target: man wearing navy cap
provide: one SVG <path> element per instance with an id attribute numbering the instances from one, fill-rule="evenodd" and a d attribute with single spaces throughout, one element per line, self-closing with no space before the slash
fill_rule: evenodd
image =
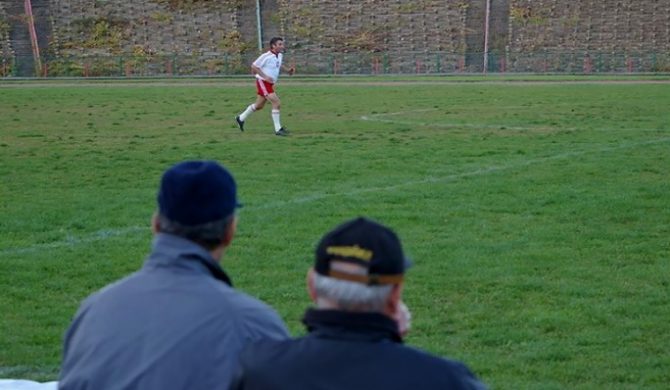
<path id="1" fill-rule="evenodd" d="M 92 295 L 83 302 L 65 336 L 63 359 L 59 381 L 59 389 L 202 389 L 227 388 L 230 384 L 240 351 L 247 342 L 262 340 L 280 340 L 289 337 L 286 327 L 275 311 L 260 301 L 233 289 L 231 281 L 219 264 L 227 247 L 231 244 L 236 228 L 235 208 L 239 207 L 234 178 L 224 167 L 213 161 L 186 161 L 173 166 L 163 174 L 158 195 L 158 210 L 151 221 L 155 235 L 152 251 L 140 270 Z"/>
<path id="2" fill-rule="evenodd" d="M 233 389 L 266 389 L 385 389 L 484 389 L 485 387 L 465 365 L 459 362 L 440 358 L 402 344 L 402 333 L 407 320 L 401 298 L 404 275 L 409 263 L 403 252 L 399 239 L 392 230 L 368 218 L 357 218 L 340 225 L 322 238 L 317 248 L 314 267 L 308 272 L 308 291 L 317 308 L 307 310 L 303 320 L 309 333 L 300 339 L 252 343 L 243 350 Z"/>

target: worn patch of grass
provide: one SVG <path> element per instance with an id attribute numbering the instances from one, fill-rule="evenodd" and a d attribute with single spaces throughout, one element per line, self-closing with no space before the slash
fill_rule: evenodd
<path id="1" fill-rule="evenodd" d="M 192 158 L 219 159 L 236 173 L 242 203 L 238 236 L 223 262 L 238 287 L 275 305 L 295 335 L 303 332 L 299 319 L 309 303 L 302 284 L 316 242 L 324 232 L 345 219 L 364 213 L 395 227 L 415 264 L 407 280 L 406 298 L 414 314 L 414 327 L 407 343 L 465 361 L 493 388 L 663 388 L 668 382 L 669 308 L 670 158 L 670 91 L 665 83 L 462 83 L 440 84 L 397 82 L 382 84 L 375 78 L 336 82 L 287 81 L 280 86 L 283 124 L 293 131 L 291 138 L 274 137 L 268 109 L 250 116 L 244 134 L 238 131 L 232 118 L 254 98 L 252 86 L 229 81 L 74 84 L 22 84 L 0 89 L 0 286 L 0 377 L 55 379 L 60 361 L 61 337 L 81 298 L 139 267 L 151 243 L 148 222 L 155 206 L 155 193 L 161 171 L 176 161 Z"/>

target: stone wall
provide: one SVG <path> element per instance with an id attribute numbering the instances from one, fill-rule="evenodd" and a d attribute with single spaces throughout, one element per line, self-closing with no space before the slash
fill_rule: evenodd
<path id="1" fill-rule="evenodd" d="M 130 53 L 138 50 L 155 53 L 189 53 L 218 52 L 225 49 L 222 45 L 238 29 L 235 6 L 214 6 L 213 2 L 204 2 L 185 9 L 170 7 L 168 2 L 115 0 L 52 0 L 54 35 L 57 39 L 55 47 L 68 53 L 77 54 L 103 53 L 107 54 Z"/>
<path id="2" fill-rule="evenodd" d="M 254 12 L 251 1 L 184 1 L 180 7 L 168 0 L 51 0 L 53 13 L 52 17 L 53 35 L 49 50 L 51 73 L 56 75 L 69 74 L 111 75 L 120 72 L 128 74 L 161 74 L 179 73 L 196 74 L 233 73 L 248 69 L 248 65 L 241 55 L 254 46 L 242 39 L 243 26 L 250 25 L 250 21 L 240 20 L 240 15 L 250 15 Z M 78 64 L 72 64 L 69 58 L 86 58 Z"/>
<path id="3" fill-rule="evenodd" d="M 5 54 L 5 50 L 9 51 L 9 29 L 10 27 L 9 18 L 6 11 L 4 3 L 0 3 L 0 54 Z"/>
<path id="4" fill-rule="evenodd" d="M 12 59 L 14 54 L 10 40 L 10 36 L 9 32 L 10 26 L 10 22 L 9 17 L 6 11 L 4 3 L 0 3 L 0 77 L 11 75 L 11 67 L 13 63 Z"/>
<path id="5" fill-rule="evenodd" d="M 410 2 L 399 0 L 280 0 L 280 29 L 286 38 L 290 50 L 305 58 L 331 57 L 340 59 L 340 72 L 347 73 L 349 67 L 354 73 L 361 66 L 372 71 L 377 57 L 380 67 L 389 72 L 413 72 L 418 65 L 423 65 L 426 72 L 435 71 L 434 52 L 443 52 L 461 55 L 465 52 L 467 1 L 419 0 Z M 352 52 L 357 55 L 355 60 L 365 64 L 347 62 L 347 58 L 353 58 Z M 359 59 L 358 53 L 367 53 Z"/>
<path id="6" fill-rule="evenodd" d="M 543 65 L 550 71 L 562 71 L 567 66 L 573 66 L 576 70 L 622 71 L 639 69 L 662 70 L 653 68 L 663 65 L 649 63 L 659 56 L 667 55 L 670 50 L 670 2 L 663 0 L 613 0 L 609 1 L 595 0 L 510 0 L 509 42 L 507 49 L 513 62 L 517 59 L 527 64 L 520 66 L 529 70 L 539 70 L 530 65 L 531 59 L 528 53 L 543 53 L 551 54 L 551 62 Z"/>
<path id="7" fill-rule="evenodd" d="M 485 0 L 262 0 L 263 45 L 275 34 L 285 36 L 289 57 L 304 73 L 438 73 L 464 71 L 481 71 L 483 65 Z M 171 73 L 176 67 L 198 73 L 248 73 L 248 63 L 258 52 L 255 0 L 49 0 L 51 13 L 49 47 L 41 52 L 51 61 L 53 71 L 62 70 L 68 58 L 134 57 L 135 65 L 154 62 L 164 69 L 146 69 L 140 72 Z M 489 67 L 491 71 L 583 71 L 587 69 L 607 71 L 662 70 L 661 58 L 670 51 L 670 0 L 492 0 Z M 114 59 L 92 73 L 102 75 L 128 65 Z M 12 50 L 0 28 L 0 51 L 5 58 Z M 14 0 L 0 0 L 0 27 L 3 19 L 3 6 Z"/>
<path id="8" fill-rule="evenodd" d="M 670 48 L 670 2 L 658 0 L 613 0 L 609 1 L 595 0 L 510 0 L 510 49 L 514 51 L 551 50 L 599 51 L 603 52 L 666 51 Z"/>
<path id="9" fill-rule="evenodd" d="M 403 0 L 265 0 L 263 45 L 267 44 L 271 33 L 284 36 L 294 61 L 304 70 L 318 72 L 360 73 L 363 66 L 365 72 L 441 72 L 454 71 L 466 48 L 466 24 L 467 1 L 421 0 L 410 2 Z M 218 61 L 234 61 L 233 69 L 247 72 L 250 59 L 258 53 L 255 7 L 255 0 L 220 1 L 195 0 L 171 2 L 167 0 L 130 1 L 122 0 L 51 0 L 53 13 L 53 37 L 49 52 L 52 58 L 130 54 L 141 56 L 180 55 L 210 56 Z M 435 52 L 444 53 L 442 58 L 437 58 Z"/>

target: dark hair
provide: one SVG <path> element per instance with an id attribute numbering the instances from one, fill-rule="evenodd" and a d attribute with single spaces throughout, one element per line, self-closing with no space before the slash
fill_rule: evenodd
<path id="1" fill-rule="evenodd" d="M 221 244 L 223 238 L 226 232 L 231 226 L 235 218 L 234 213 L 222 219 L 198 225 L 189 226 L 178 223 L 158 213 L 158 224 L 160 232 L 176 235 L 192 241 L 202 246 L 208 250 L 212 250 Z"/>
<path id="2" fill-rule="evenodd" d="M 274 46 L 278 41 L 283 41 L 283 38 L 281 37 L 273 37 L 270 41 L 270 47 Z"/>

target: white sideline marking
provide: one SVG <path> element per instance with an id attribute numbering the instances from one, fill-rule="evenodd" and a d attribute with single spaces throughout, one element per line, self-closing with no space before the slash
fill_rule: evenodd
<path id="1" fill-rule="evenodd" d="M 397 184 L 392 185 L 363 188 L 355 190 L 343 192 L 326 193 L 314 194 L 285 201 L 272 202 L 257 206 L 255 209 L 265 209 L 281 207 L 292 204 L 299 204 L 306 203 L 323 199 L 341 196 L 349 196 L 375 192 L 386 191 L 429 183 L 450 182 L 462 178 L 476 176 L 496 172 L 514 169 L 560 159 L 587 154 L 596 153 L 607 152 L 641 146 L 666 142 L 670 141 L 670 137 L 662 138 L 641 142 L 622 144 L 615 146 L 589 150 L 567 152 L 545 157 L 524 160 L 509 164 L 486 167 L 467 172 L 438 177 L 427 177 L 421 180 L 407 181 Z"/>
<path id="2" fill-rule="evenodd" d="M 361 116 L 359 120 L 404 125 L 426 127 L 449 128 L 493 129 L 505 130 L 526 131 L 546 130 L 546 129 L 562 131 L 576 131 L 580 129 L 574 127 L 558 128 L 550 126 L 522 127 L 497 124 L 453 123 L 406 121 L 391 119 L 387 119 L 382 117 L 394 116 L 411 113 L 437 111 L 439 109 L 433 108 L 421 109 L 388 113 L 381 113 Z M 666 129 L 643 128 L 635 130 L 642 132 L 650 131 L 651 132 L 661 130 L 665 131 Z M 593 129 L 588 129 L 591 131 L 610 131 L 616 129 L 608 128 Z"/>
<path id="3" fill-rule="evenodd" d="M 420 180 L 408 181 L 397 184 L 364 188 L 348 191 L 328 193 L 317 193 L 284 201 L 271 202 L 256 206 L 252 210 L 261 210 L 279 208 L 294 204 L 302 204 L 329 198 L 344 196 L 350 196 L 376 192 L 387 191 L 429 183 L 446 183 L 462 178 L 483 175 L 490 173 L 504 171 L 571 157 L 595 153 L 602 153 L 648 145 L 664 143 L 670 141 L 670 136 L 646 141 L 626 143 L 613 146 L 579 151 L 573 151 L 544 157 L 522 160 L 508 164 L 485 167 L 471 171 L 437 177 L 427 177 Z M 67 247 L 104 240 L 111 237 L 120 236 L 130 233 L 142 231 L 149 231 L 149 226 L 135 226 L 119 229 L 104 229 L 87 236 L 78 238 L 74 237 L 69 237 L 64 240 L 43 244 L 37 244 L 25 247 L 11 248 L 0 250 L 0 255 L 19 254 L 33 252 L 39 250 Z"/>
<path id="4" fill-rule="evenodd" d="M 111 237 L 121 236 L 131 233 L 145 231 L 150 232 L 150 226 L 148 225 L 143 227 L 137 226 L 115 229 L 103 229 L 85 236 L 77 237 L 69 235 L 63 240 L 47 243 L 36 244 L 25 247 L 9 248 L 0 250 L 0 255 L 12 255 L 33 252 L 39 250 L 44 250 L 65 247 L 71 247 L 78 244 L 82 244 L 105 240 Z"/>
<path id="5" fill-rule="evenodd" d="M 386 119 L 382 117 L 395 116 L 410 113 L 436 111 L 438 110 L 433 108 L 431 109 L 425 109 L 375 114 L 361 116 L 360 119 L 364 121 L 372 121 L 377 122 L 397 124 L 418 126 L 425 127 L 452 128 L 472 128 L 495 129 L 502 129 L 524 131 L 543 129 L 547 127 L 523 127 L 500 125 L 474 124 L 472 123 L 431 123 L 415 121 L 406 121 L 391 119 Z M 573 129 L 564 129 L 568 131 Z"/>

